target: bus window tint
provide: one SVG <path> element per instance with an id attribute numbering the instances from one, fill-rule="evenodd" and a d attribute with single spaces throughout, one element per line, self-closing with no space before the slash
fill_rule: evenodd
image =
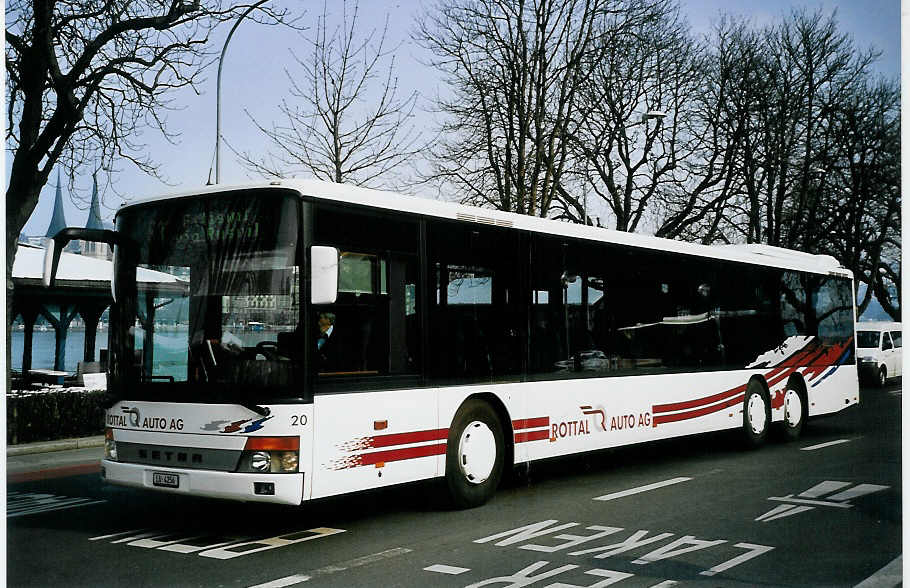
<path id="1" fill-rule="evenodd" d="M 602 264 L 592 252 L 592 248 L 552 238 L 538 237 L 532 243 L 532 289 L 528 372 L 531 379 L 550 379 L 584 377 L 602 375 L 611 370 L 610 359 L 606 353 L 607 346 L 606 327 L 602 320 L 606 313 L 605 280 L 602 273 Z"/>
<path id="2" fill-rule="evenodd" d="M 519 233 L 502 229 L 470 226 L 436 221 L 428 225 L 428 248 L 433 307 L 431 314 L 430 345 L 434 355 L 429 375 L 437 382 L 447 384 L 516 380 L 522 374 L 524 315 L 519 276 Z"/>
<path id="3" fill-rule="evenodd" d="M 312 312 L 315 328 L 313 371 L 319 376 L 318 384 L 327 382 L 334 386 L 371 377 L 419 373 L 419 333 L 417 296 L 417 260 L 418 242 L 416 222 L 392 218 L 376 213 L 365 213 L 326 206 L 317 208 L 315 218 L 315 244 L 337 247 L 340 253 L 338 298 L 334 304 L 315 307 Z"/>
<path id="4" fill-rule="evenodd" d="M 609 273 L 607 288 L 611 301 L 610 323 L 616 326 L 612 337 L 614 352 L 618 357 L 610 365 L 617 364 L 621 373 L 659 373 L 693 368 L 716 369 L 725 363 L 718 311 L 720 304 L 715 272 L 711 265 L 679 256 L 658 255 L 647 251 L 618 251 L 609 258 L 614 271 Z"/>

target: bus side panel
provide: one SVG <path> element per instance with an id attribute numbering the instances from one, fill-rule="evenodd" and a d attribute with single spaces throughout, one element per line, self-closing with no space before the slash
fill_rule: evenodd
<path id="1" fill-rule="evenodd" d="M 437 420 L 437 398 L 435 389 L 405 390 L 316 395 L 314 402 L 314 435 L 311 497 L 316 498 L 430 478 L 436 476 L 436 456 L 445 452 L 445 430 L 441 430 Z"/>
<path id="2" fill-rule="evenodd" d="M 527 384 L 514 383 L 485 386 L 481 385 L 438 388 L 439 405 L 439 422 L 442 427 L 451 428 L 453 421 L 460 406 L 471 396 L 478 396 L 488 398 L 493 395 L 506 411 L 506 415 L 510 422 L 502 422 L 504 437 L 511 433 L 515 438 L 528 428 L 517 419 L 526 418 L 525 411 Z M 514 464 L 527 461 L 525 445 L 516 441 L 514 453 Z M 446 456 L 444 452 L 437 457 L 437 475 L 442 477 L 445 473 L 445 462 Z"/>
<path id="3" fill-rule="evenodd" d="M 845 365 L 841 366 L 830 366 L 815 378 L 811 379 L 807 378 L 807 389 L 809 404 L 808 411 L 809 417 L 833 413 L 842 410 L 847 407 L 859 403 L 859 397 L 858 374 L 856 365 Z"/>
<path id="4" fill-rule="evenodd" d="M 547 439 L 527 443 L 527 457 L 532 460 L 691 434 L 739 427 L 742 423 L 743 386 L 750 376 L 750 372 L 716 372 L 697 374 L 673 374 L 541 382 L 529 385 L 527 413 L 547 415 L 549 422 Z"/>

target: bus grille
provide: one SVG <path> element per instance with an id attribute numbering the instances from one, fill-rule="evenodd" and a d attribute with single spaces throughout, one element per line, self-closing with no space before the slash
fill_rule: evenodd
<path id="1" fill-rule="evenodd" d="M 191 469 L 223 471 L 236 471 L 242 450 L 233 450 L 153 445 L 124 442 L 117 442 L 118 462 Z"/>

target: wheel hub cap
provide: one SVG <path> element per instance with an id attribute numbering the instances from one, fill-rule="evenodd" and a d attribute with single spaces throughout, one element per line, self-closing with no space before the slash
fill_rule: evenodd
<path id="1" fill-rule="evenodd" d="M 752 431 L 756 435 L 760 434 L 764 431 L 766 424 L 766 416 L 765 403 L 763 397 L 759 394 L 754 394 L 749 398 L 748 407 L 748 412 L 749 424 Z"/>
<path id="2" fill-rule="evenodd" d="M 787 389 L 785 399 L 785 418 L 788 426 L 793 427 L 797 427 L 802 419 L 802 404 L 800 396 L 796 391 Z"/>
<path id="3" fill-rule="evenodd" d="M 460 470 L 468 481 L 474 484 L 480 484 L 486 481 L 494 469 L 496 457 L 496 446 L 495 437 L 491 429 L 485 423 L 478 421 L 473 421 L 464 429 L 459 440 L 458 451 L 458 461 Z"/>

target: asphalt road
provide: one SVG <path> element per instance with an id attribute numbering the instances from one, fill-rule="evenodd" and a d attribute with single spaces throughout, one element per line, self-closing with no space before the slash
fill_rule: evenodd
<path id="1" fill-rule="evenodd" d="M 80 450 L 55 457 L 8 458 L 7 539 L 7 580 L 10 586 L 206 586 L 278 588 L 285 586 L 538 586 L 542 587 L 805 586 L 897 585 L 891 572 L 901 573 L 901 388 L 898 382 L 882 390 L 864 389 L 862 404 L 834 416 L 810 422 L 801 439 L 794 443 L 771 442 L 755 452 L 741 449 L 734 434 L 711 435 L 614 450 L 539 464 L 504 488 L 486 506 L 466 511 L 447 510 L 434 498 L 441 489 L 426 483 L 316 502 L 295 508 L 189 499 L 103 486 L 89 461 L 99 450 Z"/>

